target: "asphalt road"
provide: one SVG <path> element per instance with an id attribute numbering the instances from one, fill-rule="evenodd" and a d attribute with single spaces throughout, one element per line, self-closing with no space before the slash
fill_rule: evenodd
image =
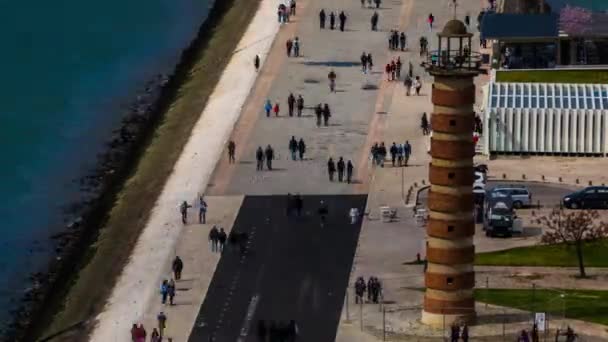
<path id="1" fill-rule="evenodd" d="M 563 197 L 581 188 L 579 187 L 549 183 L 531 182 L 504 182 L 489 180 L 486 186 L 486 189 L 500 185 L 507 185 L 524 186 L 528 188 L 532 196 L 533 205 L 537 205 L 538 201 L 540 201 L 542 207 L 554 207 L 559 205 Z M 424 190 L 419 194 L 418 201 L 421 205 L 426 206 L 426 203 L 428 195 L 428 190 Z"/>
<path id="2" fill-rule="evenodd" d="M 304 213 L 302 217 L 286 217 L 287 196 L 246 196 L 232 229 L 249 234 L 246 251 L 242 255 L 238 249 L 227 249 L 221 257 L 190 337 L 190 342 L 257 341 L 256 328 L 258 320 L 296 320 L 299 330 L 299 341 L 329 342 L 334 341 L 362 222 L 352 225 L 347 213 L 351 207 L 357 207 L 363 213 L 367 195 L 342 195 L 338 196 L 304 196 Z M 317 213 L 320 199 L 328 204 L 329 213 L 326 224 L 322 227 Z"/>

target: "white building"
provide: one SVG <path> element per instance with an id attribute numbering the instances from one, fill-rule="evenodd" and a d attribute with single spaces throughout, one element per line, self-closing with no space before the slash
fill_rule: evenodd
<path id="1" fill-rule="evenodd" d="M 607 141 L 608 85 L 600 84 L 557 84 L 535 83 L 513 83 L 491 82 L 486 93 L 483 142 L 484 154 L 542 154 L 565 155 L 600 155 L 605 156 L 608 150 Z"/>

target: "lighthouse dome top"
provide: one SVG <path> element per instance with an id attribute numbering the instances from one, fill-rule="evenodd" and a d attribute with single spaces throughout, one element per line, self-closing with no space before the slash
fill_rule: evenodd
<path id="1" fill-rule="evenodd" d="M 448 21 L 439 35 L 443 37 L 463 37 L 472 36 L 472 34 L 468 33 L 465 25 L 462 21 L 455 19 Z"/>

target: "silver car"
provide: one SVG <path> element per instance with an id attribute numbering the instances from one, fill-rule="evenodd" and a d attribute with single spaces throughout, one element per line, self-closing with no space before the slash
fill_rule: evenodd
<path id="1" fill-rule="evenodd" d="M 510 195 L 513 203 L 513 207 L 517 209 L 524 207 L 528 207 L 532 205 L 532 197 L 530 192 L 527 187 L 523 186 L 512 186 L 500 185 L 493 188 L 492 191 L 496 191 Z"/>

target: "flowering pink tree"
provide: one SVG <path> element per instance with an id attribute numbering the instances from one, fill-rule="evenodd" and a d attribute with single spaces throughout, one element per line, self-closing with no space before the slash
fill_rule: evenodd
<path id="1" fill-rule="evenodd" d="M 560 29 L 572 36 L 581 36 L 589 32 L 590 32 L 592 23 L 592 12 L 584 8 L 579 7 L 575 7 L 567 5 L 560 11 L 559 24 Z"/>

